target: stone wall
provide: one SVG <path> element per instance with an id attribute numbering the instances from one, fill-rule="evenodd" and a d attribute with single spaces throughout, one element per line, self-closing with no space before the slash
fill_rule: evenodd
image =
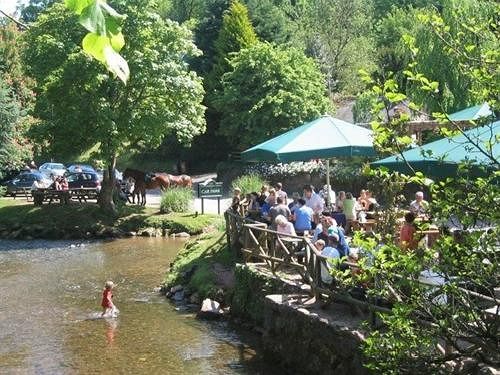
<path id="1" fill-rule="evenodd" d="M 347 306 L 338 304 L 326 311 L 304 308 L 300 304 L 294 305 L 285 302 L 287 296 L 281 295 L 271 295 L 266 297 L 264 305 L 265 309 L 265 317 L 263 341 L 265 356 L 270 360 L 277 362 L 290 373 L 313 374 L 357 375 L 368 374 L 368 370 L 363 367 L 363 357 L 360 349 L 364 336 L 360 328 L 364 317 L 353 316 Z"/>

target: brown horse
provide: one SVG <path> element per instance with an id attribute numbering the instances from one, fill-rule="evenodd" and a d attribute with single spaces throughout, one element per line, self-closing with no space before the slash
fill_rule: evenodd
<path id="1" fill-rule="evenodd" d="M 134 189 L 132 193 L 132 203 L 135 203 L 135 196 L 137 196 L 138 203 L 142 205 L 146 205 L 146 190 L 156 189 L 159 188 L 164 192 L 170 185 L 169 179 L 162 174 L 154 173 L 148 175 L 144 172 L 128 168 L 123 172 L 123 179 L 128 179 L 130 178 L 134 180 Z M 139 203 L 139 198 L 141 199 Z"/>
<path id="2" fill-rule="evenodd" d="M 192 178 L 189 176 L 184 174 L 180 175 L 173 175 L 167 174 L 167 176 L 172 186 L 187 187 L 191 188 L 192 186 Z"/>

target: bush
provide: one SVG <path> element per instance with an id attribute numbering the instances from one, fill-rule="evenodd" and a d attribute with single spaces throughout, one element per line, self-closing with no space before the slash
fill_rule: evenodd
<path id="1" fill-rule="evenodd" d="M 252 192 L 260 192 L 262 185 L 269 184 L 262 177 L 256 174 L 247 174 L 249 175 L 244 175 L 237 178 L 232 182 L 232 187 L 233 189 L 237 187 L 241 190 L 243 196 Z"/>
<path id="2" fill-rule="evenodd" d="M 6 196 L 7 191 L 7 187 L 5 186 L 0 186 L 0 197 L 2 197 Z"/>
<path id="3" fill-rule="evenodd" d="M 187 212 L 191 207 L 193 199 L 193 194 L 191 188 L 179 187 L 173 187 L 165 191 L 162 196 L 160 206 L 160 210 L 162 213 L 179 212 Z"/>

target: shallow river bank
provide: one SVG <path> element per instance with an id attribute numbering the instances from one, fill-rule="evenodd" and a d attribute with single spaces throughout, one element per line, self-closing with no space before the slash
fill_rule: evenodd
<path id="1" fill-rule="evenodd" d="M 193 315 L 180 313 L 163 297 L 153 290 L 162 282 L 162 276 L 184 242 L 178 240 L 155 238 L 132 238 L 103 242 L 88 243 L 36 241 L 0 241 L 0 343 L 0 372 L 51 374 L 80 373 L 161 373 L 176 374 L 213 373 L 222 374 L 243 373 L 250 374 L 275 372 L 258 360 L 258 339 L 243 332 L 236 331 L 225 323 L 209 323 L 196 320 Z M 98 313 L 103 282 L 109 278 L 117 283 L 114 300 L 122 313 L 117 319 L 90 319 Z"/>

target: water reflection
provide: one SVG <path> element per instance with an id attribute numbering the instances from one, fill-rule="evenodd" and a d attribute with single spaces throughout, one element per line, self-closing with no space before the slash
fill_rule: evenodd
<path id="1" fill-rule="evenodd" d="M 244 339 L 229 328 L 226 323 L 206 323 L 193 319 L 192 314 L 180 314 L 163 298 L 152 290 L 160 283 L 168 264 L 172 261 L 182 242 L 175 240 L 134 238 L 130 239 L 96 243 L 0 241 L 0 364 L 1 372 L 37 373 L 41 374 L 76 373 L 162 373 L 175 374 L 212 373 L 223 374 L 268 372 L 255 358 L 254 342 Z M 105 280 L 115 280 L 114 301 L 121 312 L 117 319 L 99 319 L 102 287 Z"/>

